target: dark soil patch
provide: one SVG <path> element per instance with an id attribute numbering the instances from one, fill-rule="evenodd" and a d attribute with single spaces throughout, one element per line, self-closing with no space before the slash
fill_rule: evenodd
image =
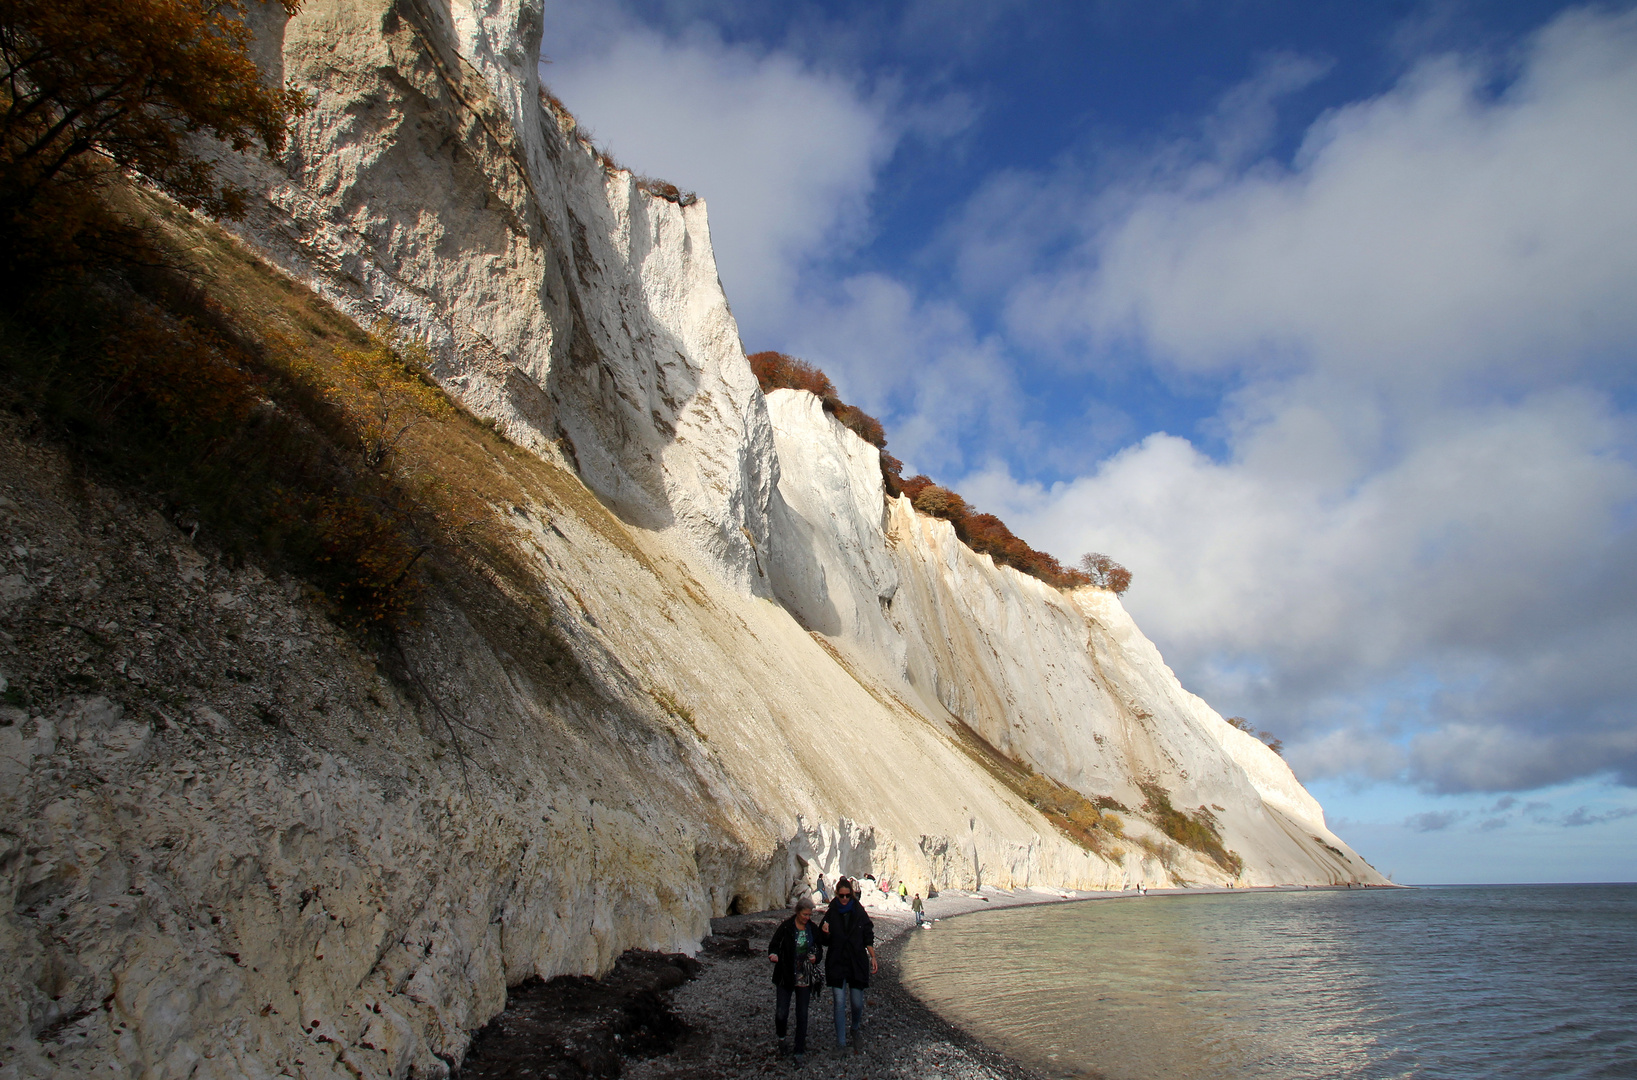
<path id="1" fill-rule="evenodd" d="M 622 1072 L 622 1058 L 641 1059 L 669 1053 L 689 1034 L 688 1025 L 672 1011 L 666 996 L 700 972 L 698 962 L 684 955 L 634 951 L 626 953 L 605 977 L 564 976 L 549 980 L 531 979 L 510 990 L 505 1010 L 476 1035 L 458 1075 L 462 1080 L 576 1080 L 619 1077 Z"/>

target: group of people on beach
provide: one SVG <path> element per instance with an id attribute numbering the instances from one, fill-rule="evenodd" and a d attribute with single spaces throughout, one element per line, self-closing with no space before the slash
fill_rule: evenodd
<path id="1" fill-rule="evenodd" d="M 812 993 L 825 985 L 832 991 L 837 1045 L 845 1050 L 850 1040 L 855 1054 L 860 1052 L 865 1005 L 870 979 L 879 969 L 874 946 L 874 925 L 851 878 L 842 877 L 836 883 L 833 897 L 815 923 L 815 905 L 808 895 L 797 900 L 793 914 L 776 929 L 769 944 L 767 957 L 772 966 L 776 995 L 775 1025 L 781 1054 L 788 1049 L 786 1038 L 792 1004 L 795 1012 L 794 1060 L 799 1066 L 805 1053 L 809 1006 Z"/>

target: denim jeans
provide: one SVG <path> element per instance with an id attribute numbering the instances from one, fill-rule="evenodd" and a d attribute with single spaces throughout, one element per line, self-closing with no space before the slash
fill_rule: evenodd
<path id="1" fill-rule="evenodd" d="M 811 987 L 789 987 L 778 985 L 776 989 L 776 1013 L 775 1017 L 776 1033 L 781 1040 L 785 1037 L 792 999 L 794 996 L 795 1014 L 794 1054 L 804 1054 L 808 1021 Z"/>
<path id="2" fill-rule="evenodd" d="M 847 1046 L 847 1004 L 850 995 L 852 1027 L 858 1040 L 862 1042 L 862 1026 L 865 1003 L 865 990 L 845 982 L 842 986 L 832 988 L 834 996 L 834 1014 L 837 1042 L 840 1047 Z"/>

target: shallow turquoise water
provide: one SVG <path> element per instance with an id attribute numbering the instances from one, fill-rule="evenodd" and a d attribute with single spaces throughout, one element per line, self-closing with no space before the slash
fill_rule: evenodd
<path id="1" fill-rule="evenodd" d="M 1489 886 L 1133 898 L 1005 910 L 949 920 L 914 935 L 901 956 L 904 980 L 926 1001 L 971 1032 L 1052 1075 L 1132 1080 L 1373 1080 L 1387 1078 L 1637 1078 L 1637 884 L 1567 886 Z"/>

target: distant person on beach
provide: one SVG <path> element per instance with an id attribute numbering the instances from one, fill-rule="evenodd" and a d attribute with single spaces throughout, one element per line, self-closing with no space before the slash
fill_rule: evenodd
<path id="1" fill-rule="evenodd" d="M 823 874 L 818 874 L 816 889 L 822 902 L 828 903 L 829 897 Z"/>
<path id="2" fill-rule="evenodd" d="M 907 901 L 909 895 L 907 887 L 907 884 L 901 881 L 898 886 L 899 896 L 901 900 Z"/>
<path id="3" fill-rule="evenodd" d="M 922 899 L 920 895 L 916 894 L 911 903 L 911 908 L 914 914 L 917 927 L 922 925 L 924 921 L 924 908 Z"/>
<path id="4" fill-rule="evenodd" d="M 843 876 L 835 886 L 835 900 L 827 908 L 819 936 L 828 950 L 825 965 L 826 982 L 833 990 L 837 1045 L 844 1049 L 848 1044 L 848 1005 L 852 1006 L 850 1031 L 855 1055 L 860 1052 L 865 996 L 870 977 L 879 970 L 874 947 L 873 924 L 860 899 L 856 898 L 853 883 Z"/>
<path id="5" fill-rule="evenodd" d="M 817 927 L 812 925 L 811 920 L 814 905 L 810 899 L 804 897 L 797 900 L 793 915 L 782 923 L 774 933 L 768 947 L 768 960 L 773 966 L 773 980 L 776 990 L 775 1025 L 780 1056 L 787 1051 L 786 1034 L 792 1000 L 795 1006 L 794 1061 L 799 1066 L 805 1052 L 811 990 L 822 981 L 819 965 L 823 952 Z"/>

